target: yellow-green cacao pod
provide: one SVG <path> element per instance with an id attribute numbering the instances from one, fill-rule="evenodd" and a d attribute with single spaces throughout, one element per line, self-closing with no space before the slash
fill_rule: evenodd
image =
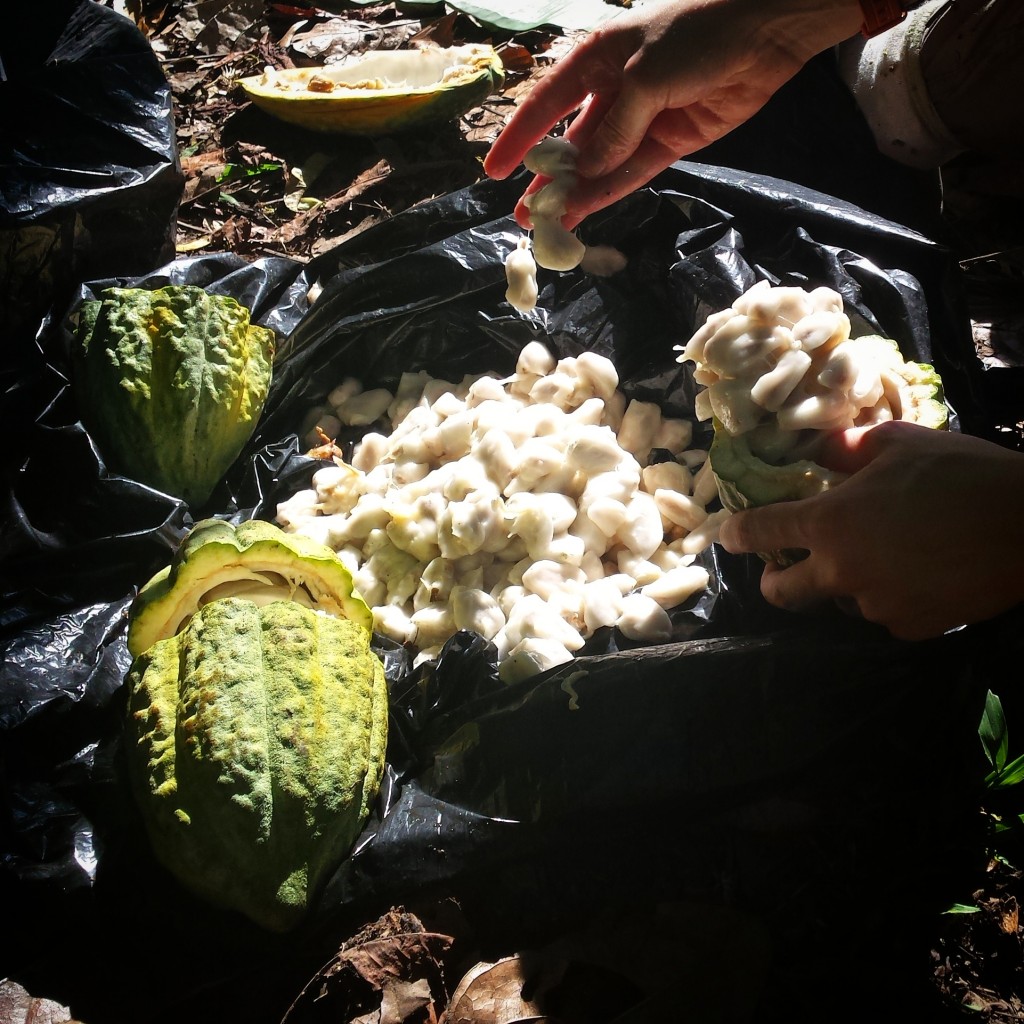
<path id="1" fill-rule="evenodd" d="M 156 643 L 134 661 L 129 673 L 126 749 L 130 776 L 156 858 L 184 885 L 212 903 L 238 911 L 268 930 L 286 931 L 301 923 L 330 875 L 351 851 L 376 799 L 385 763 L 388 718 L 386 685 L 382 663 L 369 647 L 370 634 L 360 624 L 320 614 L 289 600 L 262 605 L 230 597 L 200 608 L 179 635 Z"/>
<path id="2" fill-rule="evenodd" d="M 377 136 L 454 120 L 503 87 L 504 69 L 499 54 L 491 46 L 476 43 L 444 48 L 431 46 L 415 49 L 375 52 L 355 60 L 322 67 L 272 70 L 239 81 L 253 104 L 272 116 L 315 132 L 368 136 Z"/>
<path id="3" fill-rule="evenodd" d="M 776 453 L 771 443 L 780 433 L 773 424 L 734 434 L 727 431 L 718 417 L 713 417 L 714 435 L 709 457 L 723 504 L 732 511 L 783 501 L 813 496 L 841 482 L 846 476 L 825 468 L 799 452 L 813 453 L 816 443 L 814 428 L 805 428 L 805 437 L 795 439 L 794 447 Z M 890 407 L 896 418 L 938 429 L 945 429 L 948 424 L 948 410 L 944 403 L 940 376 L 931 365 L 903 360 L 894 341 L 876 336 L 864 336 L 853 343 L 874 349 L 875 356 L 885 367 L 890 388 Z"/>
<path id="4" fill-rule="evenodd" d="M 842 483 L 846 475 L 827 469 L 815 460 L 828 433 L 898 418 L 942 430 L 949 425 L 941 379 L 933 366 L 905 359 L 895 341 L 878 335 L 851 336 L 851 322 L 843 310 L 843 298 L 832 289 L 771 286 L 764 280 L 746 291 L 729 307 L 711 315 L 682 349 L 680 360 L 695 362 L 694 380 L 704 388 L 697 396 L 696 415 L 713 423 L 713 437 L 709 458 L 723 506 L 732 511 L 809 497 Z M 763 559 L 789 564 L 799 556 L 798 552 L 762 552 Z"/>
<path id="5" fill-rule="evenodd" d="M 256 429 L 269 390 L 275 346 L 274 331 L 250 323 L 250 311 L 231 297 L 210 294 L 197 286 L 168 286 L 159 289 L 107 288 L 80 308 L 75 354 L 75 390 L 84 421 L 113 470 L 201 507 Z"/>
<path id="6" fill-rule="evenodd" d="M 155 574 L 141 589 L 131 605 L 127 645 L 133 657 L 142 654 L 154 644 L 179 632 L 197 610 L 210 602 L 236 595 L 258 603 L 287 599 L 333 616 L 350 619 L 369 632 L 372 628 L 372 611 L 354 590 L 350 571 L 331 548 L 300 535 L 288 534 L 270 522 L 255 519 L 235 526 L 222 520 L 212 519 L 199 521 L 182 540 L 171 563 Z"/>

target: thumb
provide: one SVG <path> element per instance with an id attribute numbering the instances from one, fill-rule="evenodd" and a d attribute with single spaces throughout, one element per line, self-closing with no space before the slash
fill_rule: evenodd
<path id="1" fill-rule="evenodd" d="M 824 440 L 815 461 L 826 468 L 843 473 L 853 473 L 867 465 L 877 454 L 877 448 L 870 436 L 873 426 L 851 428 L 831 433 Z"/>

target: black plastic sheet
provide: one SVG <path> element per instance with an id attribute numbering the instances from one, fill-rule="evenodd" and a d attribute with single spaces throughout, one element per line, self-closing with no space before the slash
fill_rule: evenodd
<path id="1" fill-rule="evenodd" d="M 0 297 L 0 328 L 4 336 L 3 389 L 23 384 L 21 367 L 37 362 L 32 339 L 41 318 L 52 308 L 66 306 L 79 281 L 119 273 L 139 274 L 174 257 L 175 216 L 183 185 L 175 140 L 170 87 L 147 40 L 128 18 L 90 0 L 49 0 L 44 4 L 9 4 L 0 41 Z"/>
<path id="2" fill-rule="evenodd" d="M 273 518 L 277 502 L 306 485 L 318 463 L 302 454 L 295 434 L 306 413 L 346 376 L 393 388 L 402 372 L 422 369 L 452 379 L 480 371 L 510 372 L 524 343 L 540 338 L 560 357 L 591 349 L 615 360 L 626 395 L 659 402 L 668 415 L 692 414 L 695 385 L 674 351 L 702 320 L 761 277 L 786 283 L 832 284 L 853 316 L 897 339 L 906 354 L 935 363 L 945 377 L 958 426 L 984 431 L 970 340 L 950 253 L 927 237 L 800 185 L 721 167 L 681 161 L 640 192 L 585 222 L 584 240 L 621 248 L 628 268 L 610 279 L 542 272 L 538 310 L 524 317 L 504 303 L 503 259 L 520 234 L 508 214 L 523 182 L 485 183 L 426 203 L 368 231 L 309 265 L 218 257 L 181 260 L 137 276 L 89 281 L 43 324 L 32 414 L 16 439 L 17 467 L 6 477 L 0 682 L 3 896 L 23 942 L 10 973 L 38 991 L 68 999 L 90 1024 L 133 1018 L 274 1021 L 348 928 L 400 901 L 455 898 L 494 948 L 531 937 L 591 907 L 697 896 L 751 909 L 779 923 L 780 939 L 809 922 L 826 931 L 862 908 L 864 894 L 899 877 L 902 898 L 936 899 L 935 881 L 966 852 L 949 837 L 969 835 L 976 735 L 985 689 L 1000 677 L 991 648 L 999 626 L 958 631 L 928 644 L 900 644 L 866 624 L 843 618 L 803 619 L 767 609 L 757 592 L 757 560 L 709 555 L 715 586 L 695 608 L 676 615 L 674 642 L 646 648 L 605 633 L 571 663 L 514 686 L 499 683 L 490 645 L 467 633 L 453 636 L 434 667 L 413 671 L 408 653 L 378 637 L 391 688 L 392 722 L 388 775 L 374 816 L 302 931 L 276 938 L 195 900 L 155 865 L 124 783 L 119 750 L 126 613 L 133 591 L 167 561 L 178 539 L 202 515 Z M 82 426 L 68 360 L 78 303 L 110 283 L 156 284 L 193 282 L 240 299 L 279 334 L 274 381 L 257 433 L 203 510 L 110 472 Z"/>

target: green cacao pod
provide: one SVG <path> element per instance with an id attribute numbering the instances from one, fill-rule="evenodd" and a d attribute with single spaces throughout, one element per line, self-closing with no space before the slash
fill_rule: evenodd
<path id="1" fill-rule="evenodd" d="M 255 519 L 235 526 L 222 520 L 209 519 L 198 522 L 182 540 L 171 563 L 159 571 L 141 588 L 132 605 L 129 618 L 128 649 L 135 658 L 160 640 L 176 635 L 185 625 L 194 613 L 204 605 L 233 595 L 259 603 L 288 599 L 333 616 L 350 619 L 369 632 L 372 628 L 372 611 L 355 592 L 350 571 L 331 548 L 303 536 L 288 534 L 270 522 Z"/>
<path id="2" fill-rule="evenodd" d="M 254 432 L 270 386 L 275 343 L 274 331 L 251 323 L 249 310 L 230 297 L 210 294 L 197 286 L 168 286 L 159 289 L 109 288 L 81 306 L 75 354 L 75 388 L 84 421 L 113 469 L 197 506 L 204 503 Z"/>
<path id="3" fill-rule="evenodd" d="M 760 425 L 749 431 L 731 434 L 717 417 L 713 417 L 714 434 L 710 456 L 723 504 L 733 511 L 760 505 L 812 496 L 841 482 L 846 476 L 821 466 L 799 452 L 813 453 L 820 438 L 812 433 L 818 428 L 804 428 L 810 436 L 794 439 L 794 446 L 784 451 L 776 450 L 772 442 L 782 433 L 774 423 Z M 903 360 L 894 341 L 877 336 L 866 336 L 853 340 L 858 346 L 872 349 L 872 358 L 887 371 L 893 408 L 898 412 L 897 418 L 937 429 L 945 429 L 948 423 L 948 411 L 942 399 L 943 391 L 940 377 L 931 365 Z M 838 426 L 854 426 L 852 422 Z"/>
<path id="4" fill-rule="evenodd" d="M 387 741 L 387 692 L 382 661 L 369 649 L 370 632 L 354 622 L 320 614 L 289 600 L 262 605 L 229 597 L 199 608 L 180 634 L 158 642 L 134 660 L 128 675 L 129 704 L 125 742 L 129 772 L 156 857 L 181 883 L 211 902 L 240 912 L 267 929 L 284 932 L 296 926 L 307 913 L 329 875 L 349 853 L 376 800 L 384 766 Z"/>
<path id="5" fill-rule="evenodd" d="M 876 334 L 853 337 L 841 296 L 829 288 L 772 287 L 764 280 L 747 291 L 728 308 L 711 315 L 683 348 L 680 360 L 695 362 L 694 380 L 705 388 L 697 395 L 697 417 L 712 420 L 713 436 L 709 458 L 723 506 L 732 511 L 809 497 L 842 483 L 846 476 L 820 465 L 815 459 L 828 432 L 900 418 L 940 430 L 949 425 L 941 378 L 932 365 L 905 359 L 895 341 Z M 800 555 L 796 552 L 762 552 L 762 558 L 788 565 Z"/>

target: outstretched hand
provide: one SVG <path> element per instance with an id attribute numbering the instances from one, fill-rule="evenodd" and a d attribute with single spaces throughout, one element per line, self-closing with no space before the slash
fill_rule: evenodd
<path id="1" fill-rule="evenodd" d="M 579 148 L 577 186 L 567 195 L 565 227 L 573 228 L 585 217 L 645 184 L 674 161 L 713 142 L 749 118 L 815 54 L 856 33 L 863 17 L 857 0 L 667 0 L 652 7 L 622 15 L 587 36 L 532 89 L 494 143 L 483 165 L 492 178 L 505 178 L 522 162 L 524 155 L 562 119 L 584 104 L 584 108 L 565 135 Z M 515 216 L 522 227 L 530 227 L 529 211 L 520 200 Z M 536 191 L 547 179 L 534 179 L 526 193 Z"/>
<path id="2" fill-rule="evenodd" d="M 898 421 L 848 430 L 834 436 L 821 462 L 853 474 L 835 488 L 815 497 L 736 513 L 722 525 L 720 541 L 733 554 L 788 548 L 806 549 L 808 557 L 789 567 L 767 564 L 760 583 L 763 595 L 772 605 L 799 612 L 832 600 L 887 628 L 897 638 L 922 641 L 957 626 L 984 621 L 1024 600 L 1024 455 L 977 438 Z"/>

